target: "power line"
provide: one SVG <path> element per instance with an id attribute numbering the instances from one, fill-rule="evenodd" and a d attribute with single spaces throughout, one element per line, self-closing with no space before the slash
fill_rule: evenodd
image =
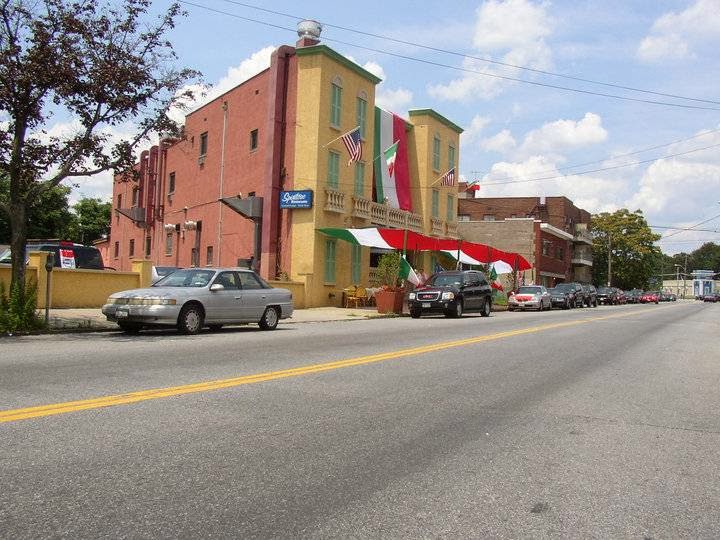
<path id="1" fill-rule="evenodd" d="M 692 136 L 667 143 L 661 144 L 632 152 L 627 153 L 604 159 L 556 168 L 538 172 L 537 174 L 543 174 L 552 172 L 572 169 L 609 161 L 614 161 L 623 157 L 631 156 L 669 146 L 697 138 L 709 134 L 720 132 L 720 129 L 715 129 Z M 488 174 L 492 171 L 469 171 L 468 174 Z M 509 180 L 515 177 L 507 177 L 505 178 L 501 178 L 498 180 Z"/>
<path id="2" fill-rule="evenodd" d="M 702 221 L 696 224 L 667 235 L 662 238 L 666 239 L 681 233 L 687 231 L 693 230 L 700 225 L 704 224 L 720 217 L 720 214 L 717 214 L 717 215 Z"/>
<path id="3" fill-rule="evenodd" d="M 364 31 L 353 28 L 322 22 L 321 25 L 340 30 L 410 46 L 459 57 L 466 58 L 545 75 L 598 85 L 666 97 L 720 105 L 720 101 L 689 97 L 626 86 L 614 83 L 610 83 L 547 71 L 529 67 L 471 55 L 455 51 L 440 48 Z M 304 17 L 273 10 L 234 0 L 223 0 L 224 2 L 276 15 L 284 16 L 299 21 L 304 19 Z"/>
<path id="4" fill-rule="evenodd" d="M 658 229 L 677 230 L 678 230 L 682 231 L 686 229 L 679 227 L 662 226 L 656 225 L 649 225 L 650 228 Z M 704 232 L 709 232 L 716 233 L 720 234 L 720 230 L 716 229 L 702 229 L 694 228 L 693 231 Z"/>
<path id="5" fill-rule="evenodd" d="M 654 162 L 663 159 L 681 156 L 709 149 L 717 147 L 720 147 L 720 143 L 708 146 L 674 154 L 665 155 L 659 158 L 648 159 L 626 164 L 606 167 L 577 172 L 570 174 L 566 174 L 527 179 L 520 179 L 511 181 L 491 182 L 483 182 L 481 186 L 498 185 L 503 185 L 525 183 L 563 178 L 570 176 L 579 176 L 587 174 L 612 170 Z"/>
<path id="6" fill-rule="evenodd" d="M 600 97 L 604 97 L 626 101 L 698 110 L 720 111 L 720 108 L 667 102 L 623 96 L 544 83 L 496 74 L 488 73 L 472 69 L 455 66 L 409 56 L 361 45 L 337 39 L 324 37 L 324 40 L 341 44 L 356 48 L 399 58 L 418 63 L 499 79 L 522 83 L 542 87 Z M 297 29 L 294 29 L 209 7 L 185 0 L 177 0 L 181 3 L 219 14 L 278 29 L 295 33 Z"/>

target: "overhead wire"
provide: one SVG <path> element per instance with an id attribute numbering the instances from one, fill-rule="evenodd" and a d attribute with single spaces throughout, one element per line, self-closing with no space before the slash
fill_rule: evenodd
<path id="1" fill-rule="evenodd" d="M 694 230 L 696 226 L 697 227 L 704 224 L 714 220 L 720 218 L 720 214 L 711 217 L 693 225 L 679 230 L 675 232 L 669 234 L 663 237 L 663 239 L 666 239 L 681 233 Z"/>
<path id="2" fill-rule="evenodd" d="M 688 137 L 642 149 L 636 151 L 630 152 L 599 160 L 561 167 L 544 171 L 540 171 L 535 174 L 543 174 L 552 172 L 572 169 L 609 161 L 614 161 L 621 158 L 639 154 L 677 144 L 707 135 L 720 132 L 720 128 L 707 131 Z M 468 174 L 483 175 L 488 174 L 492 171 L 469 171 Z M 516 177 L 510 177 L 502 178 L 502 177 L 498 180 L 509 180 Z"/>
<path id="3" fill-rule="evenodd" d="M 720 101 L 691 97 L 643 89 L 612 83 L 600 81 L 548 71 L 472 55 L 464 53 L 404 40 L 340 25 L 319 21 L 323 26 L 370 37 L 450 55 L 489 63 L 555 77 L 604 86 L 665 97 L 720 105 Z M 304 17 L 265 8 L 236 0 L 221 0 L 227 3 L 236 5 L 272 14 L 287 17 L 300 22 Z"/>
<path id="4" fill-rule="evenodd" d="M 451 65 L 392 52 L 324 36 L 324 40 L 376 53 L 395 57 L 422 64 L 504 80 L 559 90 L 626 101 L 697 110 L 720 111 L 720 108 L 669 102 L 655 100 L 636 98 L 557 85 L 480 71 L 473 69 Z M 195 3 L 188 0 L 177 0 L 181 3 L 219 14 L 294 33 L 297 30 L 280 25 L 259 20 Z"/>

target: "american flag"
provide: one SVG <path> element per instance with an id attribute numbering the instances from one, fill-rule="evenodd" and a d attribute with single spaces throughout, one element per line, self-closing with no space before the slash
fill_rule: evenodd
<path id="1" fill-rule="evenodd" d="M 455 186 L 455 168 L 453 167 L 440 178 L 440 184 L 443 186 Z"/>
<path id="2" fill-rule="evenodd" d="M 351 163 L 360 161 L 362 158 L 362 144 L 360 132 L 360 128 L 359 126 L 354 129 L 344 134 L 341 138 L 350 155 L 350 159 L 348 162 L 348 167 Z"/>

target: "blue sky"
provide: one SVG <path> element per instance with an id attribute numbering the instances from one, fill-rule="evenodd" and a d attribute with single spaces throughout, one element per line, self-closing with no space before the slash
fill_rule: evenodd
<path id="1" fill-rule="evenodd" d="M 642 209 L 651 225 L 686 227 L 720 214 L 720 145 L 720 122 L 720 54 L 720 0 L 564 1 L 504 0 L 439 2 L 365 1 L 361 13 L 355 10 L 356 3 L 331 1 L 248 1 L 244 3 L 326 23 L 320 40 L 384 78 L 378 89 L 379 104 L 404 116 L 409 108 L 433 108 L 467 130 L 461 139 L 460 174 L 481 184 L 480 196 L 566 195 L 591 213 L 620 208 Z M 243 20 L 242 16 L 293 29 L 297 19 L 255 10 L 228 0 L 194 0 L 183 4 L 189 15 L 177 26 L 173 39 L 181 64 L 203 71 L 205 81 L 223 91 L 266 67 L 271 48 L 296 41 L 294 32 Z M 432 51 L 335 28 L 331 24 L 468 55 L 589 80 L 715 102 L 692 101 L 582 82 Z M 659 243 L 666 253 L 692 250 L 704 241 L 720 242 L 720 216 L 700 226 L 713 231 L 682 231 Z M 490 77 L 494 75 L 633 98 L 719 109 L 707 110 L 643 103 L 585 94 Z M 100 177 L 79 190 L 87 195 L 106 194 L 111 187 Z M 351 43 L 448 66 L 431 65 L 359 48 Z M 609 167 L 617 168 L 580 175 L 572 173 Z"/>

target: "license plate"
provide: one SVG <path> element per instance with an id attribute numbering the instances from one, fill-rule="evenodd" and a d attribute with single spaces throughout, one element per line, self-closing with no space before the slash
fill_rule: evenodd
<path id="1" fill-rule="evenodd" d="M 431 307 L 431 303 L 422 303 L 422 307 L 425 308 L 429 308 Z"/>
<path id="2" fill-rule="evenodd" d="M 127 318 L 129 315 L 128 311 L 124 310 L 117 310 L 115 314 L 116 318 Z"/>

